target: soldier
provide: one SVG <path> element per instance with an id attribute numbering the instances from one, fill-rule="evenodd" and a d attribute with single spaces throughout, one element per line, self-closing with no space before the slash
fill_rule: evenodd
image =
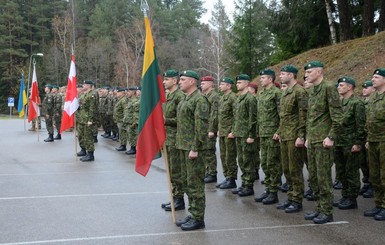
<path id="1" fill-rule="evenodd" d="M 222 164 L 223 175 L 227 178 L 222 182 L 216 185 L 217 188 L 224 189 L 231 189 L 237 187 L 235 180 L 237 179 L 237 173 L 238 169 L 236 157 L 237 157 L 236 146 L 236 141 L 234 137 L 229 138 L 229 134 L 233 131 L 233 126 L 235 110 L 235 105 L 237 97 L 233 91 L 232 93 L 232 86 L 235 82 L 230 78 L 226 77 L 222 79 L 222 80 L 219 86 L 220 90 L 223 94 L 220 99 L 218 111 L 218 131 L 220 152 L 220 156 Z"/>
<path id="2" fill-rule="evenodd" d="M 368 150 L 370 182 L 373 184 L 375 206 L 373 209 L 364 211 L 364 215 L 370 217 L 374 217 L 375 220 L 381 221 L 385 221 L 385 159 L 384 155 L 385 149 L 385 68 L 379 68 L 374 71 L 372 79 L 373 86 L 376 90 L 370 98 L 368 103 L 367 112 L 366 131 L 367 129 L 367 141 L 366 146 Z"/>
<path id="3" fill-rule="evenodd" d="M 54 118 L 55 126 L 57 131 L 57 135 L 55 136 L 54 140 L 61 140 L 61 136 L 60 132 L 62 115 L 62 104 L 63 106 L 62 99 L 62 95 L 58 92 L 59 90 L 59 86 L 55 85 L 53 85 L 53 87 L 51 91 L 54 101 Z"/>
<path id="4" fill-rule="evenodd" d="M 302 155 L 302 148 L 304 148 L 306 129 L 307 99 L 308 101 L 307 93 L 304 88 L 297 84 L 297 77 L 298 69 L 291 65 L 286 65 L 281 68 L 280 77 L 281 83 L 286 86 L 280 101 L 280 109 L 279 113 L 280 119 L 280 123 L 279 128 L 274 136 L 275 139 L 279 139 L 280 143 L 282 168 L 289 187 L 287 201 L 286 201 L 276 207 L 285 211 L 287 213 L 294 213 L 302 210 L 302 203 L 304 191 L 303 166 Z"/>
<path id="5" fill-rule="evenodd" d="M 361 150 L 360 159 L 360 166 L 363 176 L 362 181 L 364 185 L 363 186 L 359 191 L 359 195 L 361 195 L 365 198 L 373 198 L 373 191 L 372 186 L 369 180 L 369 164 L 367 150 L 366 148 L 365 148 Z M 376 91 L 371 80 L 367 81 L 365 81 L 362 86 L 363 87 L 362 91 L 362 95 L 364 98 L 363 103 L 364 101 L 365 109 L 366 111 L 368 103 L 371 94 Z"/>
<path id="6" fill-rule="evenodd" d="M 129 109 L 129 113 L 130 117 L 129 124 L 130 131 L 128 135 L 128 139 L 130 146 L 130 150 L 124 152 L 128 155 L 135 155 L 136 153 L 136 146 L 138 134 L 138 124 L 139 118 L 140 102 L 140 98 L 141 92 L 140 87 L 132 87 L 131 90 L 134 91 L 131 102 L 132 104 Z"/>
<path id="7" fill-rule="evenodd" d="M 282 167 L 280 159 L 280 145 L 278 139 L 273 137 L 279 127 L 280 122 L 279 115 L 279 108 L 282 91 L 274 85 L 275 77 L 275 72 L 270 69 L 266 69 L 260 72 L 261 89 L 258 95 L 258 121 L 261 150 L 261 165 L 265 175 L 264 183 L 265 185 L 265 191 L 260 195 L 255 198 L 255 202 L 261 202 L 266 205 L 273 204 L 278 202 L 278 197 L 277 193 L 279 189 L 281 176 L 282 176 Z"/>
<path id="8" fill-rule="evenodd" d="M 92 86 L 92 90 L 95 100 L 96 98 L 97 108 L 96 115 L 97 121 L 92 125 L 93 129 L 94 143 L 97 143 L 98 141 L 97 137 L 98 135 L 98 130 L 100 123 L 100 114 L 98 108 L 99 110 L 99 89 L 96 89 L 96 87 L 94 83 Z"/>
<path id="9" fill-rule="evenodd" d="M 119 136 L 120 146 L 116 148 L 114 148 L 118 151 L 126 151 L 126 147 L 128 134 L 127 131 L 126 127 L 123 127 L 124 109 L 124 108 L 128 102 L 127 100 L 126 93 L 126 88 L 119 88 L 117 91 L 117 96 L 118 100 L 114 108 L 113 118 L 118 127 L 119 131 Z"/>
<path id="10" fill-rule="evenodd" d="M 230 138 L 236 138 L 237 156 L 239 166 L 242 172 L 241 178 L 242 180 L 242 185 L 236 189 L 231 190 L 233 194 L 237 194 L 241 197 L 246 196 L 253 195 L 254 193 L 253 187 L 255 179 L 255 160 L 254 160 L 256 153 L 256 142 L 257 106 L 257 102 L 254 97 L 248 91 L 248 85 L 250 81 L 250 77 L 244 73 L 236 77 L 237 83 L 237 88 L 239 92 L 239 95 L 236 101 L 233 130 L 228 136 Z"/>
<path id="11" fill-rule="evenodd" d="M 107 127 L 110 132 L 110 135 L 105 137 L 105 138 L 112 139 L 115 137 L 116 137 L 117 133 L 115 128 L 115 124 L 113 119 L 114 105 L 115 101 L 115 97 L 114 93 L 115 89 L 111 89 L 108 94 L 107 99 L 107 110 L 106 114 L 107 118 L 106 117 L 107 123 Z"/>
<path id="12" fill-rule="evenodd" d="M 214 90 L 213 77 L 211 76 L 205 76 L 201 78 L 201 89 L 202 93 L 206 96 L 210 104 L 210 113 L 208 133 L 208 137 L 210 138 L 211 146 L 210 150 L 206 151 L 207 155 L 205 156 L 206 172 L 206 176 L 204 180 L 205 183 L 212 183 L 217 181 L 217 165 L 216 150 L 216 146 L 218 126 L 218 112 L 219 94 Z"/>
<path id="13" fill-rule="evenodd" d="M 176 222 L 176 226 L 181 226 L 181 230 L 193 230 L 205 228 L 204 218 L 205 212 L 205 185 L 204 181 L 205 173 L 205 166 L 204 161 L 205 151 L 210 148 L 207 135 L 208 123 L 210 112 L 210 105 L 206 97 L 198 91 L 197 84 L 199 77 L 196 71 L 188 70 L 182 72 L 180 76 L 180 88 L 186 95 L 185 99 L 179 103 L 177 110 L 177 125 L 176 146 L 181 152 L 181 163 L 185 166 L 187 184 L 186 188 L 186 192 L 188 196 L 189 204 L 189 209 L 190 215 L 183 219 Z"/>
<path id="14" fill-rule="evenodd" d="M 364 129 L 365 123 L 365 110 L 364 103 L 358 97 L 354 95 L 355 81 L 351 77 L 342 76 L 338 81 L 338 91 L 342 99 L 343 118 L 342 123 L 343 130 L 341 134 L 337 135 L 334 150 L 334 159 L 336 171 L 339 175 L 343 188 L 341 193 L 343 198 L 332 204 L 340 209 L 352 209 L 357 208 L 357 198 L 360 187 L 360 175 L 359 171 L 360 163 L 360 152 L 364 147 L 365 137 L 366 137 Z"/>
<path id="15" fill-rule="evenodd" d="M 83 156 L 79 159 L 84 162 L 89 161 L 94 161 L 94 152 L 95 148 L 94 143 L 94 126 L 97 122 L 97 118 L 98 100 L 95 96 L 94 92 L 92 91 L 93 81 L 89 80 L 85 80 L 83 86 L 82 92 L 79 98 L 79 108 L 76 112 L 79 140 L 79 144 L 82 150 L 76 154 L 79 156 Z"/>
<path id="16" fill-rule="evenodd" d="M 181 210 L 185 209 L 184 195 L 186 183 L 185 168 L 182 172 L 182 163 L 180 157 L 181 152 L 175 146 L 176 142 L 177 124 L 177 108 L 180 102 L 184 100 L 185 96 L 182 91 L 178 90 L 178 79 L 179 75 L 178 71 L 174 70 L 167 70 L 163 75 L 163 82 L 165 89 L 169 91 L 167 94 L 167 103 L 165 103 L 164 114 L 166 133 L 166 142 L 167 158 L 169 163 L 170 177 L 171 182 L 172 186 L 172 190 L 174 205 L 175 210 Z M 161 206 L 167 211 L 171 211 L 171 203 L 165 203 Z"/>
<path id="17" fill-rule="evenodd" d="M 108 104 L 108 93 L 109 87 L 102 87 L 104 88 L 100 89 L 99 104 L 99 111 L 101 119 L 101 124 L 104 131 L 104 134 L 100 135 L 104 138 L 108 137 L 111 135 L 111 131 L 109 131 L 108 126 L 107 116 Z"/>
<path id="18" fill-rule="evenodd" d="M 52 85 L 50 84 L 46 84 L 45 87 L 45 91 L 46 95 L 44 99 L 42 104 L 43 106 L 43 112 L 45 117 L 46 127 L 49 135 L 47 139 L 43 140 L 46 142 L 52 142 L 54 141 L 53 132 L 54 131 L 53 127 L 54 111 L 54 98 L 52 94 L 51 95 Z"/>
<path id="19" fill-rule="evenodd" d="M 334 84 L 324 81 L 323 72 L 323 64 L 318 61 L 311 61 L 304 66 L 306 81 L 315 85 L 310 91 L 308 103 L 307 126 L 307 131 L 305 146 L 307 147 L 308 159 L 309 179 L 313 179 L 314 183 L 310 183 L 316 198 L 318 200 L 316 210 L 305 215 L 305 220 L 312 220 L 317 224 L 322 224 L 333 221 L 333 217 L 332 213 L 333 207 L 333 197 L 331 171 L 331 154 L 334 144 L 334 140 L 341 130 L 342 110 L 339 95 Z"/>

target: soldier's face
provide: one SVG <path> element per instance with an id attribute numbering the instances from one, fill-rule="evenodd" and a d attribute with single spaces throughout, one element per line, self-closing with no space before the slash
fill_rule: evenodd
<path id="1" fill-rule="evenodd" d="M 292 74 L 294 73 L 285 72 L 281 71 L 280 73 L 280 77 L 279 75 L 282 84 L 288 84 L 291 80 L 293 76 Z"/>
<path id="2" fill-rule="evenodd" d="M 248 86 L 248 89 L 249 93 L 254 94 L 252 95 L 256 94 L 256 92 L 255 88 Z"/>
<path id="3" fill-rule="evenodd" d="M 288 87 L 289 86 L 285 83 L 282 83 L 281 86 L 281 90 L 283 91 L 287 89 Z"/>
<path id="4" fill-rule="evenodd" d="M 169 89 L 176 85 L 177 83 L 177 79 L 173 77 L 172 78 L 168 77 L 164 77 L 163 82 L 165 89 Z"/>
<path id="5" fill-rule="evenodd" d="M 248 81 L 244 80 L 238 80 L 236 86 L 237 86 L 237 90 L 240 91 L 245 91 L 243 90 L 247 89 L 248 85 Z"/>
<path id="6" fill-rule="evenodd" d="M 50 93 L 50 91 L 49 87 L 45 87 L 44 91 L 46 92 L 44 93 Z"/>
<path id="7" fill-rule="evenodd" d="M 316 81 L 321 75 L 321 69 L 319 68 L 310 68 L 305 71 L 305 81 L 310 82 L 308 83 L 312 83 Z"/>
<path id="8" fill-rule="evenodd" d="M 231 84 L 223 82 L 222 81 L 219 85 L 219 88 L 221 92 L 226 92 L 231 89 Z"/>
<path id="9" fill-rule="evenodd" d="M 374 74 L 372 78 L 373 87 L 378 90 L 380 88 L 384 87 L 385 85 L 385 77 L 384 77 L 380 75 Z"/>
<path id="10" fill-rule="evenodd" d="M 194 82 L 193 79 L 185 76 L 181 76 L 180 79 L 179 83 L 180 87 L 180 89 L 184 92 L 188 91 L 192 86 Z"/>
<path id="11" fill-rule="evenodd" d="M 202 92 L 204 92 L 208 90 L 212 87 L 212 82 L 210 81 L 202 81 L 201 84 L 201 88 Z"/>
<path id="12" fill-rule="evenodd" d="M 260 78 L 261 85 L 262 87 L 266 87 L 272 83 L 272 78 L 270 76 L 266 75 L 261 75 Z"/>
<path id="13" fill-rule="evenodd" d="M 344 95 L 345 94 L 349 91 L 352 90 L 352 85 L 349 84 L 345 82 L 340 82 L 338 85 L 337 89 L 340 95 Z"/>
<path id="14" fill-rule="evenodd" d="M 362 94 L 364 97 L 369 97 L 375 90 L 373 86 L 368 87 L 364 88 L 363 87 Z"/>

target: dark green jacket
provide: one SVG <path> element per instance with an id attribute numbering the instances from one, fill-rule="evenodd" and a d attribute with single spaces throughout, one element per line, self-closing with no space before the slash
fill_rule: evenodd
<path id="1" fill-rule="evenodd" d="M 279 113 L 280 107 L 280 102 L 282 94 L 282 91 L 273 85 L 273 86 L 269 88 L 265 88 L 260 91 L 257 98 L 258 102 L 258 124 L 259 128 L 258 132 L 260 137 L 272 137 L 277 131 L 279 127 L 280 123 Z"/>
<path id="2" fill-rule="evenodd" d="M 366 118 L 366 128 L 368 136 L 367 137 L 367 141 L 372 142 L 381 142 L 385 141 L 385 93 L 379 94 L 378 92 L 374 92 L 370 97 L 368 104 Z"/>
<path id="3" fill-rule="evenodd" d="M 236 137 L 252 138 L 255 139 L 256 137 L 257 112 L 257 102 L 254 96 L 249 93 L 245 93 L 247 94 L 239 95 L 235 104 L 235 111 L 233 128 L 233 132 Z"/>
<path id="4" fill-rule="evenodd" d="M 185 96 L 185 94 L 180 90 L 178 89 L 173 92 L 167 94 L 167 102 L 165 103 L 164 110 L 165 121 L 166 135 L 167 135 L 166 140 L 166 145 L 175 147 L 176 142 L 177 124 L 177 108 L 180 102 L 184 100 Z"/>
<path id="5" fill-rule="evenodd" d="M 229 133 L 233 132 L 234 117 L 235 111 L 235 105 L 237 98 L 235 94 L 236 93 L 230 92 L 232 93 L 222 95 L 220 99 L 218 111 L 218 128 L 220 137 L 226 137 Z"/>

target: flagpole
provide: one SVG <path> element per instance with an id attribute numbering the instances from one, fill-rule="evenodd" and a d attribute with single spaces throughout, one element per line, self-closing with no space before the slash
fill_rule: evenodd
<path id="1" fill-rule="evenodd" d="M 74 135 L 74 146 L 75 152 L 74 157 L 75 155 L 75 161 L 79 160 L 78 159 L 77 154 L 77 140 L 76 135 L 77 129 L 76 131 L 77 125 L 76 116 L 74 113 L 74 131 L 73 129 Z"/>
<path id="2" fill-rule="evenodd" d="M 167 153 L 166 144 L 163 144 L 163 155 L 164 157 L 166 170 L 167 178 L 169 193 L 170 202 L 171 206 L 172 216 L 173 223 L 177 222 L 176 221 L 175 214 L 175 207 L 173 198 L 172 193 L 172 186 L 171 182 L 170 171 L 168 159 Z"/>

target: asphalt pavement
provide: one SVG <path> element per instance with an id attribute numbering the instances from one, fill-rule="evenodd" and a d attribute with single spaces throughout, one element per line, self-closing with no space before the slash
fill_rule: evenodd
<path id="1" fill-rule="evenodd" d="M 363 216 L 363 210 L 374 207 L 373 199 L 358 198 L 358 210 L 344 210 L 334 209 L 334 222 L 323 225 L 316 225 L 311 221 L 304 220 L 303 213 L 314 210 L 315 202 L 304 201 L 304 212 L 288 214 L 276 209 L 274 205 L 265 205 L 254 202 L 254 197 L 239 197 L 228 190 L 215 189 L 215 184 L 206 184 L 206 213 L 205 218 L 206 228 L 198 231 L 185 232 L 173 224 L 171 214 L 161 209 L 160 204 L 167 201 L 169 197 L 164 160 L 160 159 L 154 161 L 148 175 L 144 177 L 135 172 L 135 158 L 113 150 L 120 144 L 99 136 L 96 146 L 94 162 L 84 163 L 75 158 L 75 138 L 73 132 L 65 132 L 61 140 L 50 143 L 43 142 L 48 133 L 43 129 L 38 132 L 25 131 L 22 119 L 0 119 L 0 244 L 156 244 L 330 244 L 385 244 L 385 222 L 380 222 Z M 263 186 L 258 180 L 254 187 L 257 195 L 263 191 Z M 176 212 L 178 219 L 184 218 L 189 213 L 185 210 Z M 219 163 L 218 170 L 218 181 L 224 180 Z M 280 202 L 286 200 L 286 194 L 279 193 Z M 335 191 L 335 199 L 340 198 L 340 191 Z M 236 182 L 240 185 L 240 177 Z M 262 179 L 264 173 L 260 171 Z"/>

